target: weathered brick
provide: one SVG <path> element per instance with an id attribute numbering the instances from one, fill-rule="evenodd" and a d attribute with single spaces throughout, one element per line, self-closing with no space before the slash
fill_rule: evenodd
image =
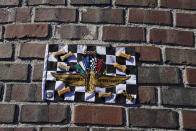
<path id="1" fill-rule="evenodd" d="M 27 43 L 23 43 L 25 44 L 21 44 L 19 56 L 21 58 L 44 58 L 45 50 L 46 45 L 45 44 L 41 44 Z"/>
<path id="2" fill-rule="evenodd" d="M 0 104 L 0 123 L 10 123 L 15 122 L 14 116 L 15 114 L 15 110 L 16 106 L 12 104 Z"/>
<path id="3" fill-rule="evenodd" d="M 35 128 L 29 128 L 23 127 L 25 128 L 21 127 L 18 127 L 20 128 L 0 128 L 0 131 L 35 131 Z"/>
<path id="4" fill-rule="evenodd" d="M 20 38 L 46 38 L 48 36 L 49 32 L 49 25 L 47 24 L 10 24 L 5 26 L 5 33 L 4 37 L 7 39 Z"/>
<path id="5" fill-rule="evenodd" d="M 74 123 L 77 124 L 96 124 L 113 125 L 121 125 L 123 124 L 123 120 L 122 111 L 123 111 L 121 107 L 102 106 L 95 106 L 79 105 L 74 107 Z"/>
<path id="6" fill-rule="evenodd" d="M 135 130 L 131 129 L 132 130 L 128 129 L 109 129 L 109 131 L 146 131 L 144 130 L 137 130 L 139 129 Z"/>
<path id="7" fill-rule="evenodd" d="M 0 28 L 0 41 L 2 39 L 3 29 L 1 25 Z"/>
<path id="8" fill-rule="evenodd" d="M 82 17 L 81 22 L 88 23 L 111 23 L 122 24 L 123 22 L 124 17 L 123 14 L 123 10 L 121 9 L 112 9 L 106 8 L 108 9 L 86 9 L 86 10 L 82 12 Z"/>
<path id="9" fill-rule="evenodd" d="M 195 23 L 196 18 L 196 14 L 182 13 L 176 13 L 176 25 L 180 27 L 190 27 L 195 28 L 196 26 L 196 21 Z"/>
<path id="10" fill-rule="evenodd" d="M 21 109 L 21 111 L 20 122 L 29 123 L 29 122 L 33 122 L 37 123 L 42 122 L 59 123 L 57 122 L 66 123 L 68 118 L 67 113 L 67 109 L 69 108 L 65 105 L 49 105 L 51 106 L 45 105 L 23 105 Z"/>
<path id="11" fill-rule="evenodd" d="M 2 83 L 0 83 L 0 102 L 2 100 L 3 92 L 4 84 Z"/>
<path id="12" fill-rule="evenodd" d="M 155 7 L 156 5 L 156 0 L 141 0 L 137 1 L 133 0 L 116 0 L 115 4 L 119 6 L 135 6 L 150 7 Z"/>
<path id="13" fill-rule="evenodd" d="M 27 4 L 30 5 L 48 5 L 46 4 L 53 5 L 65 5 L 66 4 L 66 0 L 27 0 Z"/>
<path id="14" fill-rule="evenodd" d="M 0 6 L 15 6 L 19 5 L 19 0 L 0 0 Z"/>
<path id="15" fill-rule="evenodd" d="M 155 28 L 150 30 L 150 42 L 156 43 L 160 44 L 158 43 L 165 44 L 175 44 L 187 46 L 192 46 L 194 43 L 194 33 L 189 31 L 181 31 L 177 30 L 163 29 L 155 29 Z"/>
<path id="16" fill-rule="evenodd" d="M 196 98 L 195 100 L 196 94 L 196 89 L 192 88 L 176 88 L 172 87 L 170 88 L 162 88 L 161 91 L 162 104 L 165 105 L 183 106 L 196 106 Z"/>
<path id="17" fill-rule="evenodd" d="M 186 78 L 189 84 L 193 84 L 196 85 L 196 69 L 191 68 L 187 68 L 186 71 Z"/>
<path id="18" fill-rule="evenodd" d="M 160 48 L 151 46 L 139 46 L 135 47 L 136 54 L 137 52 L 139 55 L 139 61 L 155 62 L 160 62 L 161 60 Z"/>
<path id="19" fill-rule="evenodd" d="M 59 22 L 75 22 L 76 20 L 76 9 L 62 8 L 37 8 L 35 11 L 35 21 L 44 21 Z"/>
<path id="20" fill-rule="evenodd" d="M 68 109 L 68 107 L 63 105 L 52 105 L 50 106 L 49 107 L 49 115 L 48 113 L 49 117 L 49 122 L 56 122 L 67 123 L 68 122 L 67 118 L 68 119 L 67 115 Z"/>
<path id="21" fill-rule="evenodd" d="M 138 67 L 138 83 L 145 84 L 180 84 L 180 78 L 179 73 L 180 73 L 178 68 L 168 67 Z"/>
<path id="22" fill-rule="evenodd" d="M 15 18 L 16 20 L 14 21 L 19 22 L 30 22 L 31 20 L 31 15 L 30 17 L 31 13 L 30 15 L 30 9 L 28 8 L 17 8 L 16 10 L 16 14 Z"/>
<path id="23" fill-rule="evenodd" d="M 0 59 L 7 59 L 11 58 L 13 53 L 13 49 L 12 44 L 1 44 L 0 47 Z"/>
<path id="24" fill-rule="evenodd" d="M 41 130 L 39 131 L 88 131 L 88 128 L 82 127 L 68 127 L 70 128 L 64 127 L 66 128 L 62 127 L 44 127 L 39 129 Z"/>
<path id="25" fill-rule="evenodd" d="M 26 64 L 0 64 L 0 80 L 27 80 L 28 76 L 28 65 Z"/>
<path id="26" fill-rule="evenodd" d="M 93 128 L 92 131 L 107 131 L 107 129 L 105 128 Z"/>
<path id="27" fill-rule="evenodd" d="M 171 23 L 171 15 L 169 11 L 165 11 L 153 10 L 135 9 L 136 8 L 132 9 L 129 9 L 129 22 L 132 23 L 140 23 L 151 24 L 166 25 L 170 25 Z"/>
<path id="28" fill-rule="evenodd" d="M 71 0 L 70 3 L 74 5 L 109 5 L 111 3 L 110 0 Z"/>
<path id="29" fill-rule="evenodd" d="M 1 7 L 0 12 L 0 23 L 4 23 L 13 22 L 15 21 L 15 14 L 13 9 L 2 9 Z"/>
<path id="30" fill-rule="evenodd" d="M 28 8 L 17 8 L 13 9 L 0 9 L 0 23 L 4 23 L 15 22 L 29 22 L 31 21 L 30 16 L 30 9 Z"/>
<path id="31" fill-rule="evenodd" d="M 151 87 L 139 87 L 138 90 L 139 102 L 143 104 L 155 104 L 156 102 L 155 88 Z"/>
<path id="32" fill-rule="evenodd" d="M 34 64 L 33 75 L 33 79 L 32 77 L 33 81 L 41 81 L 42 80 L 43 72 L 44 65 L 42 64 L 36 64 L 35 66 Z"/>
<path id="33" fill-rule="evenodd" d="M 168 48 L 165 49 L 166 63 L 173 64 L 179 64 L 192 65 L 196 65 L 196 50 L 184 49 Z"/>
<path id="34" fill-rule="evenodd" d="M 87 26 L 71 25 L 63 25 L 65 26 L 58 27 L 57 30 L 57 34 L 56 34 L 58 38 L 62 39 L 66 39 L 75 40 L 82 39 L 89 40 L 87 39 L 92 40 L 97 39 L 98 35 L 97 37 L 98 33 L 97 35 L 97 27 L 95 26 Z"/>
<path id="35" fill-rule="evenodd" d="M 183 125 L 184 129 L 196 129 L 196 122 L 195 124 L 196 118 L 196 112 L 194 111 L 184 110 L 182 111 L 183 121 Z"/>
<path id="36" fill-rule="evenodd" d="M 120 27 L 104 26 L 103 29 L 103 33 L 102 40 L 107 41 L 122 41 L 137 42 L 146 41 L 145 34 L 145 30 L 143 28 L 135 27 Z"/>
<path id="37" fill-rule="evenodd" d="M 161 7 L 172 8 L 187 9 L 196 9 L 196 1 L 194 0 L 161 0 L 160 3 L 160 5 Z"/>
<path id="38" fill-rule="evenodd" d="M 22 102 L 26 102 L 41 101 L 42 99 L 41 97 L 42 93 L 41 88 L 41 84 L 7 84 L 6 93 L 5 101 L 9 101 Z M 18 95 L 21 94 L 23 95 Z"/>
<path id="39" fill-rule="evenodd" d="M 131 126 L 138 127 L 152 127 L 169 128 L 177 128 L 178 126 L 178 114 L 176 112 L 169 110 L 165 110 L 159 109 L 161 110 L 155 109 L 130 109 L 129 112 L 129 121 Z"/>

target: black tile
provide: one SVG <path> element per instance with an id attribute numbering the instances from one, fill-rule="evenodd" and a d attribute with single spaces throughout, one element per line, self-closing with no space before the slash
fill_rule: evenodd
<path id="1" fill-rule="evenodd" d="M 56 44 L 52 44 L 50 45 L 49 46 L 49 52 L 54 52 L 58 51 L 58 45 Z"/>
<path id="2" fill-rule="evenodd" d="M 56 81 L 52 81 L 46 80 L 45 86 L 45 90 L 55 90 L 55 87 Z"/>

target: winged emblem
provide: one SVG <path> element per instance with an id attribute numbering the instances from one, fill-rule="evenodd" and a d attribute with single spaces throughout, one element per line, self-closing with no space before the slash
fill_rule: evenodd
<path id="1" fill-rule="evenodd" d="M 95 77 L 95 73 L 94 71 L 90 71 L 86 76 L 84 76 L 80 74 L 60 74 L 52 73 L 52 74 L 57 80 L 62 81 L 67 84 L 69 84 L 75 86 L 85 86 L 87 92 L 91 94 L 92 93 L 94 92 L 96 86 L 103 88 L 105 88 L 117 85 L 118 84 L 122 83 L 130 78 L 130 77 L 113 76 L 107 76 L 105 75 L 101 76 L 98 78 Z"/>

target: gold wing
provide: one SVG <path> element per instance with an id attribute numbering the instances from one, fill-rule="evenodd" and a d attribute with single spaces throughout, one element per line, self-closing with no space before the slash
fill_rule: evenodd
<path id="1" fill-rule="evenodd" d="M 129 77 L 125 77 L 121 76 L 123 77 L 119 76 L 103 76 L 95 80 L 95 86 L 98 86 L 104 88 L 114 86 L 119 84 L 122 83 L 130 78 L 130 75 Z"/>
<path id="2" fill-rule="evenodd" d="M 53 77 L 54 76 L 57 80 L 62 81 L 66 84 L 67 83 L 74 86 L 85 86 L 85 80 L 82 75 L 78 74 L 61 74 L 51 73 Z"/>

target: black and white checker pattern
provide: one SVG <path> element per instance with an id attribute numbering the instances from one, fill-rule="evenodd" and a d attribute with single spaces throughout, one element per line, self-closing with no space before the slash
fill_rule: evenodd
<path id="1" fill-rule="evenodd" d="M 45 58 L 43 78 L 42 91 L 42 96 L 43 100 L 58 101 L 63 101 L 86 102 L 105 103 L 126 104 L 135 104 L 137 91 L 136 80 L 137 69 L 136 67 L 135 52 L 133 48 L 117 47 L 94 46 L 80 45 L 69 45 L 62 44 L 58 45 L 47 45 L 46 49 Z M 93 63 L 94 59 L 100 59 L 104 63 L 104 67 L 106 71 L 105 75 L 116 76 L 131 76 L 131 78 L 122 83 L 110 88 L 104 88 L 96 87 L 95 93 L 91 94 L 85 91 L 85 86 L 74 86 L 76 87 L 71 86 L 71 92 L 66 94 L 62 97 L 59 97 L 56 91 L 61 89 L 67 86 L 61 81 L 57 81 L 51 74 L 51 72 L 57 73 L 61 73 L 74 74 L 78 73 L 73 67 L 84 59 L 84 51 L 90 51 L 96 51 L 97 53 L 96 57 L 90 59 L 93 65 L 98 63 Z M 67 52 L 71 51 L 74 55 L 65 61 L 61 61 L 59 57 L 53 57 L 52 52 L 58 51 L 63 49 Z M 67 72 L 56 67 L 58 62 L 59 62 L 65 65 L 71 66 L 70 72 Z M 112 92 L 112 98 L 98 98 L 98 92 Z M 135 98 L 132 103 L 121 94 L 124 89 Z M 115 62 L 120 63 L 118 64 L 128 67 L 125 73 L 113 66 Z M 119 51 L 127 54 L 131 54 L 131 59 L 127 60 L 121 57 L 118 57 L 117 55 Z M 49 92 L 54 94 L 53 97 L 49 98 L 45 95 Z M 91 64 L 92 69 L 93 68 Z"/>

